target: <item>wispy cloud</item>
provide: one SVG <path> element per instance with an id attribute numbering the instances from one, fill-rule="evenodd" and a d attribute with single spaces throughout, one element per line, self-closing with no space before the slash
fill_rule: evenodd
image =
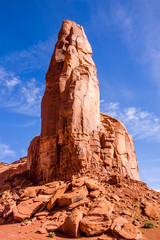
<path id="1" fill-rule="evenodd" d="M 44 74 L 47 69 L 53 51 L 56 38 L 52 37 L 51 38 L 43 42 L 42 41 L 26 49 L 19 51 L 12 52 L 0 59 L 0 108 L 6 108 L 11 111 L 27 115 L 36 116 L 40 116 L 40 104 L 42 96 L 44 91 L 44 87 L 45 83 L 40 81 L 38 81 L 34 78 L 28 77 L 28 75 L 40 71 L 44 78 Z"/>
<path id="2" fill-rule="evenodd" d="M 14 112 L 21 113 L 27 115 L 36 116 L 40 116 L 40 104 L 41 100 L 44 90 L 44 85 L 39 82 L 34 78 L 25 80 L 25 81 L 20 80 L 20 76 L 16 76 L 14 72 L 7 72 L 4 68 L 0 67 L 0 97 L 0 107 L 2 108 L 6 108 Z"/>
<path id="3" fill-rule="evenodd" d="M 0 143 L 0 161 L 3 161 L 8 159 L 6 158 L 15 157 L 16 156 L 16 152 L 10 148 L 7 144 L 3 143 Z"/>
<path id="4" fill-rule="evenodd" d="M 128 132 L 132 134 L 132 136 L 136 139 L 142 139 L 156 141 L 160 142 L 160 135 L 156 133 L 160 132 L 160 118 L 158 117 L 153 113 L 146 111 L 141 110 L 140 108 L 132 107 L 125 107 L 123 108 L 119 103 L 115 102 L 109 102 L 109 103 L 103 100 L 101 102 L 101 111 L 111 116 L 120 120 L 124 123 L 127 128 Z"/>
<path id="5" fill-rule="evenodd" d="M 37 70 L 46 70 L 48 66 L 54 47 L 56 39 L 55 37 L 51 37 L 51 38 L 45 41 L 44 42 L 40 41 L 36 44 L 30 47 L 27 48 L 29 49 L 24 49 L 20 51 L 16 51 L 12 52 L 0 59 L 0 65 L 9 70 L 13 71 L 17 74 L 26 73 L 31 72 Z"/>
<path id="6" fill-rule="evenodd" d="M 5 71 L 5 68 L 1 66 L 0 67 L 0 85 L 4 87 L 6 87 L 9 89 L 7 90 L 12 90 L 12 88 L 19 84 L 20 84 L 21 81 L 20 80 L 17 76 L 16 77 L 14 72 L 7 71 L 9 72 Z"/>

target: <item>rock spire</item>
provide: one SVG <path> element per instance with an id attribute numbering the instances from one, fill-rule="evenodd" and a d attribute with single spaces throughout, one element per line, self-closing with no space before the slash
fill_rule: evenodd
<path id="1" fill-rule="evenodd" d="M 127 132 L 123 124 L 117 120 L 104 114 L 100 114 L 99 82 L 98 82 L 95 65 L 92 59 L 92 50 L 82 27 L 74 22 L 67 20 L 62 24 L 48 70 L 46 74 L 46 87 L 41 106 L 41 117 L 42 121 L 41 130 L 41 135 L 33 139 L 28 150 L 27 164 L 30 176 L 39 181 L 48 182 L 56 179 L 67 180 L 71 178 L 73 174 L 98 171 L 103 171 L 107 174 L 119 174 L 125 176 L 127 175 L 134 179 L 139 180 L 139 176 L 137 162 L 132 138 Z"/>

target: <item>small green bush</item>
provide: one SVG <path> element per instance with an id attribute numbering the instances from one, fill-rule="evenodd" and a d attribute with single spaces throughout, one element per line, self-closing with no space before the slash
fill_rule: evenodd
<path id="1" fill-rule="evenodd" d="M 66 214 L 69 215 L 72 213 L 69 211 L 67 211 Z"/>
<path id="2" fill-rule="evenodd" d="M 48 233 L 49 237 L 53 238 L 54 236 L 55 238 L 55 232 L 50 232 Z"/>
<path id="3" fill-rule="evenodd" d="M 155 227 L 154 223 L 150 222 L 146 222 L 144 225 L 144 228 L 149 228 L 150 229 Z"/>

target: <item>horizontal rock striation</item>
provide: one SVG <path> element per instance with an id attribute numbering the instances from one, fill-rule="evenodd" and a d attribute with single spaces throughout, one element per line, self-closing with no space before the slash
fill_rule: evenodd
<path id="1" fill-rule="evenodd" d="M 58 35 L 58 40 L 56 44 L 46 76 L 46 87 L 41 106 L 41 117 L 42 121 L 41 130 L 41 135 L 32 140 L 28 150 L 28 157 L 27 165 L 30 175 L 37 181 L 47 182 L 58 179 L 68 180 L 73 175 L 79 172 L 82 173 L 88 171 L 103 171 L 107 174 L 118 173 L 139 180 L 139 176 L 136 157 L 132 138 L 127 132 L 123 124 L 119 121 L 104 114 L 100 114 L 100 107 L 99 84 L 97 77 L 95 64 L 92 59 L 92 50 L 90 45 L 84 32 L 83 27 L 71 21 L 65 20 L 63 23 L 60 31 Z"/>

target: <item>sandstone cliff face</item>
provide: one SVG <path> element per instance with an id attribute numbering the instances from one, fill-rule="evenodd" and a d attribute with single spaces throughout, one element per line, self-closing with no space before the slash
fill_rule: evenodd
<path id="1" fill-rule="evenodd" d="M 131 178 L 136 180 L 140 180 L 139 176 L 139 172 L 137 162 L 137 160 L 134 147 L 134 143 L 131 135 L 127 133 L 127 131 L 123 123 L 118 120 L 111 117 L 102 113 L 101 114 L 101 132 L 100 136 L 101 144 L 101 159 L 103 160 L 103 164 L 108 171 L 108 173 L 112 173 L 111 174 L 115 173 L 119 174 L 123 176 L 127 176 L 127 175 Z"/>
<path id="2" fill-rule="evenodd" d="M 127 132 L 125 128 L 121 122 L 102 113 L 100 118 L 99 82 L 97 78 L 95 65 L 92 59 L 92 49 L 83 30 L 82 26 L 70 21 L 64 21 L 62 25 L 46 77 L 46 89 L 42 100 L 41 109 L 42 126 L 41 127 L 41 135 L 33 139 L 28 150 L 28 159 L 27 164 L 30 175 L 35 177 L 39 181 L 47 182 L 56 179 L 70 179 L 72 175 L 78 172 L 93 171 L 105 171 L 107 175 L 115 172 L 124 176 L 127 175 L 134 179 L 139 179 L 137 163 L 132 137 Z"/>

